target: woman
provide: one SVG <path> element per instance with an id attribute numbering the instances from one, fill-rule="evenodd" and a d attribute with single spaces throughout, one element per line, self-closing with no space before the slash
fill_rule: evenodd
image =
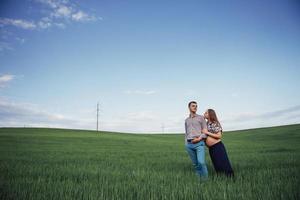
<path id="1" fill-rule="evenodd" d="M 209 152 L 212 162 L 217 173 L 224 173 L 228 176 L 232 177 L 234 176 L 234 172 L 233 171 L 229 160 L 227 154 L 225 147 L 221 140 L 222 134 L 222 129 L 221 125 L 218 120 L 217 116 L 214 110 L 212 109 L 208 109 L 204 114 L 205 119 L 207 119 L 207 130 L 208 132 L 206 133 L 208 136 L 206 140 L 206 144 L 209 148 Z"/>

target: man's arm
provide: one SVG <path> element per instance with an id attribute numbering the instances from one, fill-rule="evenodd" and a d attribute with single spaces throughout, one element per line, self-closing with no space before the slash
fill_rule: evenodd
<path id="1" fill-rule="evenodd" d="M 207 128 L 203 128 L 201 131 L 202 134 L 206 134 L 206 136 L 208 132 Z"/>
<path id="2" fill-rule="evenodd" d="M 207 128 L 203 128 L 205 129 L 202 129 L 200 137 L 205 138 L 207 138 L 208 134 L 206 133 L 208 132 Z"/>
<path id="3" fill-rule="evenodd" d="M 202 115 L 200 119 L 201 129 L 202 127 L 201 134 L 202 132 L 201 136 L 204 138 L 207 138 L 207 134 L 206 133 L 208 132 L 207 128 L 207 124 L 203 116 Z"/>
<path id="4" fill-rule="evenodd" d="M 184 140 L 186 144 L 187 136 L 187 124 L 185 120 L 185 133 Z"/>

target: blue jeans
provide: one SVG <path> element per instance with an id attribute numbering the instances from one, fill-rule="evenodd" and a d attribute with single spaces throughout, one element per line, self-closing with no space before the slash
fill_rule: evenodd
<path id="1" fill-rule="evenodd" d="M 185 144 L 185 147 L 192 161 L 194 167 L 197 173 L 200 177 L 208 177 L 208 172 L 207 167 L 205 161 L 205 143 L 203 140 L 199 142 L 194 144 L 193 143 L 189 143 Z"/>

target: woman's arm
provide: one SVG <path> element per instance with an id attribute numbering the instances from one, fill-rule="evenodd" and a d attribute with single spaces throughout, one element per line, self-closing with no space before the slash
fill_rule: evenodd
<path id="1" fill-rule="evenodd" d="M 208 132 L 208 130 L 207 129 L 203 129 L 202 132 L 203 133 L 216 139 L 221 139 L 222 135 L 221 131 L 220 131 L 217 133 L 212 133 Z"/>
<path id="2" fill-rule="evenodd" d="M 206 133 L 207 135 L 212 137 L 216 139 L 221 139 L 222 135 L 221 131 L 217 133 L 212 133 L 208 132 Z"/>

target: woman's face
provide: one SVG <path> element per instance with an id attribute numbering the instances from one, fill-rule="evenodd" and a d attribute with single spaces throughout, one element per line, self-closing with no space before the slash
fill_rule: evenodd
<path id="1" fill-rule="evenodd" d="M 209 115 L 207 109 L 204 114 L 204 118 L 207 119 L 209 118 Z"/>

